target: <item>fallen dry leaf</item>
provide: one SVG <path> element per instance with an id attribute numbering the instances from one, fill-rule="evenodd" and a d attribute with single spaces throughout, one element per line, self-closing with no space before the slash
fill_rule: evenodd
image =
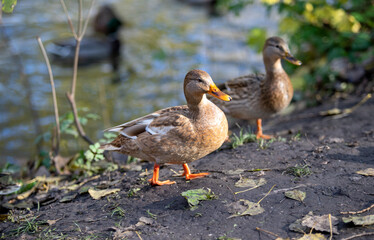
<path id="1" fill-rule="evenodd" d="M 346 223 L 353 222 L 355 226 L 356 225 L 360 225 L 364 226 L 369 225 L 373 225 L 374 223 L 374 215 L 369 215 L 365 216 L 361 216 L 347 217 L 343 217 L 342 219 L 344 223 Z"/>
<path id="2" fill-rule="evenodd" d="M 66 195 L 58 202 L 62 203 L 69 202 L 76 198 L 77 194 L 78 195 L 77 193 L 73 193 L 73 194 Z"/>
<path id="3" fill-rule="evenodd" d="M 318 231 L 325 232 L 330 232 L 330 224 L 328 215 L 316 216 L 313 215 L 313 212 L 310 212 L 302 218 L 295 221 L 294 223 L 290 224 L 289 229 L 292 231 L 303 233 L 310 231 L 310 229 L 314 229 Z M 334 234 L 338 234 L 337 228 L 336 225 L 338 224 L 338 220 L 336 217 L 332 216 L 331 215 L 332 230 Z"/>
<path id="4" fill-rule="evenodd" d="M 298 190 L 291 190 L 293 191 L 289 191 L 285 192 L 285 196 L 291 199 L 297 200 L 298 201 L 303 202 L 304 198 L 305 200 L 306 194 L 306 193 L 302 191 Z"/>
<path id="5" fill-rule="evenodd" d="M 302 237 L 297 239 L 298 240 L 326 240 L 326 238 L 324 237 L 325 236 L 319 233 L 315 233 L 317 234 L 309 233 L 311 234 L 306 234 Z"/>
<path id="6" fill-rule="evenodd" d="M 102 197 L 115 193 L 120 191 L 120 189 L 119 188 L 113 189 L 97 190 L 96 190 L 92 188 L 91 187 L 88 191 L 88 192 L 93 199 L 98 200 Z"/>
<path id="7" fill-rule="evenodd" d="M 37 182 L 30 190 L 26 191 L 21 194 L 17 195 L 17 199 L 19 200 L 23 200 L 27 198 L 33 193 L 36 191 L 39 184 Z"/>
<path id="8" fill-rule="evenodd" d="M 263 213 L 265 210 L 261 207 L 259 203 L 250 202 L 250 201 L 242 199 L 241 199 L 238 201 L 227 205 L 229 208 L 229 212 L 234 214 L 229 217 L 229 218 L 247 215 L 254 216 L 252 215 L 257 215 Z"/>
<path id="9" fill-rule="evenodd" d="M 58 218 L 60 219 L 52 220 L 47 220 L 47 222 L 49 225 L 49 226 L 53 225 L 58 221 L 62 219 L 63 218 Z"/>
<path id="10" fill-rule="evenodd" d="M 322 116 L 329 116 L 341 114 L 343 111 L 341 109 L 337 108 L 332 108 L 334 109 L 330 109 L 325 111 L 321 111 L 319 114 Z"/>
<path id="11" fill-rule="evenodd" d="M 317 231 L 326 232 L 330 232 L 330 225 L 329 216 L 328 214 L 320 216 L 316 216 L 308 214 L 308 215 L 303 218 L 301 224 L 304 226 L 315 229 Z M 332 216 L 331 215 L 332 231 L 334 234 L 338 234 L 337 228 L 336 225 L 338 224 L 338 220 L 336 217 Z"/>
<path id="12" fill-rule="evenodd" d="M 152 225 L 154 222 L 155 221 L 151 218 L 144 217 L 140 217 L 139 220 L 139 222 L 142 222 L 148 225 Z"/>
<path id="13" fill-rule="evenodd" d="M 304 226 L 301 224 L 302 220 L 303 219 L 297 219 L 296 221 L 289 225 L 289 230 L 296 232 L 303 233 L 308 232 L 310 229 L 308 227 Z"/>
<path id="14" fill-rule="evenodd" d="M 13 193 L 14 193 L 20 189 L 21 187 L 21 185 L 17 184 L 12 185 L 2 186 L 2 189 L 0 191 L 0 195 L 7 195 Z"/>
<path id="15" fill-rule="evenodd" d="M 8 219 L 9 214 L 0 214 L 0 222 L 7 221 Z"/>
<path id="16" fill-rule="evenodd" d="M 356 173 L 359 174 L 367 176 L 374 176 L 374 168 L 368 168 L 366 169 L 357 171 Z"/>
<path id="17" fill-rule="evenodd" d="M 267 183 L 266 179 L 264 178 L 255 179 L 245 178 L 240 178 L 235 184 L 236 187 L 242 187 L 240 188 L 249 187 L 258 187 L 263 185 Z"/>
<path id="18" fill-rule="evenodd" d="M 110 228 L 115 231 L 113 234 L 113 240 L 120 240 L 127 239 L 133 236 L 134 236 L 134 232 L 132 230 L 122 229 L 114 227 Z"/>

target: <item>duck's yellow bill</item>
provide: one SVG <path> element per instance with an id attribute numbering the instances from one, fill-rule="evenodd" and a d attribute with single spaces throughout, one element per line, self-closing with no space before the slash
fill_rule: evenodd
<path id="1" fill-rule="evenodd" d="M 213 85 L 210 85 L 210 90 L 208 91 L 208 95 L 209 94 L 219 99 L 226 101 L 231 101 L 232 98 L 228 95 L 223 92 L 219 89 L 218 88 L 215 84 L 211 84 Z"/>
<path id="2" fill-rule="evenodd" d="M 301 65 L 302 63 L 302 62 L 291 55 L 290 53 L 286 52 L 286 57 L 285 55 L 284 59 L 291 63 L 295 65 Z"/>

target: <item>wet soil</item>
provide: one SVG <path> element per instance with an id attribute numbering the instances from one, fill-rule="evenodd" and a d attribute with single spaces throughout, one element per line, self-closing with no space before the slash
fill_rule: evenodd
<path id="1" fill-rule="evenodd" d="M 175 176 L 182 168 L 176 165 L 164 166 L 160 172 L 160 180 L 172 179 L 178 183 L 168 186 L 150 187 L 147 182 L 146 168 L 152 173 L 152 163 L 141 163 L 142 171 L 117 171 L 105 174 L 83 186 L 96 185 L 97 188 L 120 188 L 119 192 L 94 201 L 88 193 L 78 194 L 73 200 L 63 203 L 59 201 L 67 194 L 59 190 L 49 190 L 50 201 L 34 206 L 31 210 L 38 220 L 59 220 L 48 227 L 48 231 L 9 237 L 5 239 L 176 239 L 276 239 L 272 235 L 255 229 L 260 228 L 284 238 L 301 238 L 303 234 L 289 230 L 289 225 L 312 211 L 314 215 L 330 214 L 338 218 L 338 233 L 332 239 L 342 239 L 365 232 L 374 232 L 374 226 L 361 227 L 343 223 L 341 212 L 362 210 L 374 204 L 374 177 L 362 176 L 356 171 L 374 167 L 374 99 L 370 100 L 347 116 L 336 119 L 332 116 L 320 117 L 319 112 L 337 107 L 345 108 L 354 106 L 362 98 L 352 97 L 348 99 L 326 103 L 320 106 L 264 121 L 264 132 L 282 137 L 283 139 L 265 143 L 251 142 L 233 149 L 227 143 L 219 150 L 191 164 L 192 172 L 211 172 L 209 176 L 191 181 Z M 263 198 L 261 205 L 265 211 L 259 215 L 228 218 L 232 215 L 229 205 L 242 199 L 257 202 Z M 197 209 L 192 211 L 181 193 L 189 189 L 209 188 L 218 198 L 200 202 Z M 236 188 L 235 183 L 241 178 L 261 178 L 266 178 L 267 184 L 242 193 L 234 194 L 247 188 Z M 307 193 L 304 202 L 286 198 L 284 192 L 296 189 Z M 6 236 L 20 225 L 8 221 L 0 223 L 0 230 Z M 297 176 L 289 170 L 296 166 L 308 169 L 305 176 Z M 354 238 L 356 239 L 374 239 L 374 235 Z M 362 215 L 374 214 L 372 209 Z M 324 232 L 325 237 L 329 239 L 329 232 Z M 255 169 L 261 169 L 264 171 L 250 171 Z"/>

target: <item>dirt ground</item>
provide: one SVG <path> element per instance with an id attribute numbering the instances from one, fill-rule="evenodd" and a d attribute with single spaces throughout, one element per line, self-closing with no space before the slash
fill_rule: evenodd
<path id="1" fill-rule="evenodd" d="M 319 112 L 338 107 L 342 109 L 354 106 L 361 98 L 351 97 L 280 117 L 264 120 L 264 132 L 283 137 L 275 141 L 262 143 L 256 142 L 247 143 L 234 149 L 225 144 L 221 149 L 191 164 L 192 172 L 211 172 L 208 177 L 187 181 L 183 178 L 175 176 L 182 168 L 176 165 L 164 166 L 160 172 L 160 180 L 172 179 L 178 183 L 168 186 L 151 187 L 147 182 L 146 168 L 152 173 L 152 163 L 141 163 L 141 170 L 117 171 L 101 175 L 82 186 L 96 186 L 96 188 L 120 188 L 117 193 L 95 200 L 87 193 L 79 193 L 80 189 L 66 193 L 60 190 L 50 189 L 47 196 L 37 198 L 37 196 L 29 197 L 35 202 L 39 199 L 40 204 L 34 204 L 30 211 L 37 221 L 49 221 L 49 226 L 44 224 L 38 232 L 11 236 L 12 230 L 19 228 L 20 224 L 9 222 L 0 222 L 0 231 L 5 239 L 142 239 L 146 240 L 171 239 L 277 239 L 276 235 L 283 238 L 301 238 L 304 234 L 289 230 L 289 225 L 311 212 L 315 215 L 331 214 L 337 218 L 337 233 L 332 239 L 345 239 L 358 234 L 374 232 L 374 226 L 356 226 L 351 223 L 344 223 L 341 218 L 349 216 L 340 212 L 359 211 L 374 205 L 374 177 L 357 174 L 357 171 L 374 167 L 374 99 L 371 99 L 347 116 L 337 119 L 332 116 L 320 116 Z M 216 198 L 200 202 L 197 209 L 191 210 L 187 201 L 181 194 L 188 190 L 201 188 L 210 189 Z M 242 199 L 260 204 L 264 211 L 261 215 L 229 217 L 233 214 L 232 205 Z M 235 183 L 246 178 L 257 180 L 261 178 L 266 179 L 266 184 L 241 193 L 236 192 L 251 189 L 235 187 Z M 285 192 L 296 189 L 305 192 L 306 196 L 302 202 L 285 197 Z M 322 233 L 327 240 L 330 236 L 330 231 L 320 232 L 317 226 L 312 229 L 305 229 L 306 233 Z M 75 197 L 70 201 L 61 201 L 62 197 L 71 195 Z M 367 235 L 353 239 L 374 239 L 374 235 Z M 374 208 L 360 215 L 374 214 Z M 31 214 L 29 210 L 22 210 L 25 214 Z M 21 210 L 14 210 L 20 215 Z"/>

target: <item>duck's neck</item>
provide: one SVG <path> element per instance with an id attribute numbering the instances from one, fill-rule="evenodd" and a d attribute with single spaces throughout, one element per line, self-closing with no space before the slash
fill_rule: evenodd
<path id="1" fill-rule="evenodd" d="M 187 105 L 190 110 L 191 115 L 192 113 L 192 118 L 193 118 L 197 119 L 202 113 L 203 115 L 207 105 L 208 104 L 211 102 L 206 98 L 205 93 L 204 95 L 197 97 L 199 96 L 187 96 L 186 94 Z"/>
<path id="2" fill-rule="evenodd" d="M 261 97 L 262 101 L 267 107 L 270 111 L 275 113 L 279 111 L 288 105 L 292 98 L 293 94 L 293 88 L 289 78 L 287 74 L 282 67 L 281 63 L 281 59 L 273 59 L 264 57 L 264 61 L 266 70 L 266 75 L 264 79 L 261 84 Z"/>
<path id="3" fill-rule="evenodd" d="M 266 72 L 266 78 L 269 82 L 270 81 L 276 78 L 280 75 L 282 75 L 286 74 L 282 66 L 280 58 L 272 58 L 264 56 L 263 58 Z"/>

